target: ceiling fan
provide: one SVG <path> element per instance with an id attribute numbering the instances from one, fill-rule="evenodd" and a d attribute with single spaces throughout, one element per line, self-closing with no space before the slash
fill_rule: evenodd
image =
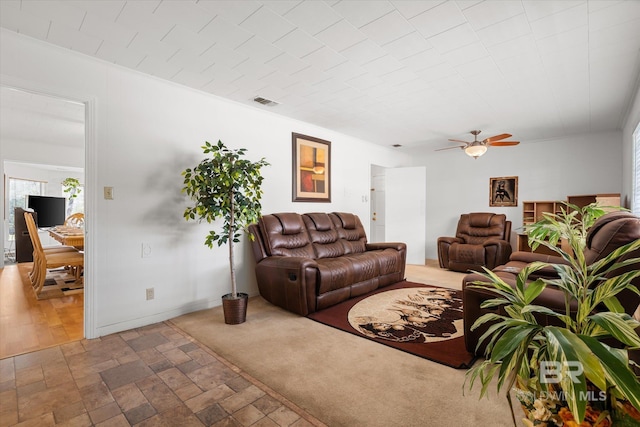
<path id="1" fill-rule="evenodd" d="M 466 144 L 461 146 L 442 148 L 434 151 L 441 151 L 456 148 L 460 148 L 464 150 L 466 154 L 476 159 L 484 154 L 487 150 L 488 146 L 511 146 L 518 145 L 520 141 L 500 141 L 510 137 L 513 135 L 507 133 L 498 135 L 478 141 L 477 136 L 482 131 L 478 130 L 474 130 L 470 132 L 474 137 L 474 141 L 470 142 L 454 139 L 449 139 L 449 141 L 462 143 Z"/>

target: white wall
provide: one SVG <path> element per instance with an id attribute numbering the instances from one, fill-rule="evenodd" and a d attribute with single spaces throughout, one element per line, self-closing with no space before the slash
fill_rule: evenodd
<path id="1" fill-rule="evenodd" d="M 622 135 L 623 141 L 623 160 L 622 171 L 623 175 L 622 190 L 623 198 L 627 203 L 627 207 L 631 207 L 633 188 L 633 133 L 640 123 L 640 85 L 636 92 L 633 103 L 631 104 L 629 113 L 624 124 Z"/>
<path id="2" fill-rule="evenodd" d="M 202 157 L 200 146 L 206 140 L 221 140 L 233 148 L 245 147 L 253 160 L 264 156 L 272 165 L 264 170 L 265 180 L 263 206 L 264 212 L 289 211 L 350 211 L 368 219 L 369 205 L 361 198 L 369 194 L 370 163 L 391 167 L 408 163 L 408 156 L 318 127 L 224 100 L 115 66 L 1 29 L 0 46 L 0 83 L 11 83 L 91 102 L 95 105 L 95 130 L 88 142 L 86 195 L 89 255 L 95 268 L 89 276 L 87 295 L 93 318 L 85 332 L 90 338 L 170 318 L 183 313 L 220 304 L 220 296 L 230 291 L 226 247 L 210 250 L 203 244 L 208 225 L 184 221 L 181 214 L 188 202 L 181 193 L 181 171 L 196 164 Z M 332 203 L 291 203 L 291 135 L 293 131 L 332 141 Z M 238 265 L 239 291 L 257 294 L 251 253 L 247 244 L 239 248 Z M 103 186 L 114 186 L 114 200 L 102 200 Z M 145 302 L 145 288 L 155 287 L 155 300 Z M 142 243 L 151 246 L 151 257 L 141 258 Z M 4 159 L 6 149 L 1 147 L 0 159 Z"/>
<path id="3" fill-rule="evenodd" d="M 520 145 L 513 147 L 491 147 L 484 156 L 476 159 L 466 156 L 460 149 L 438 152 L 414 150 L 414 164 L 427 166 L 427 239 L 426 258 L 437 259 L 436 241 L 439 236 L 455 236 L 456 225 L 461 213 L 470 212 L 487 212 L 504 213 L 513 224 L 512 242 L 515 246 L 515 234 L 522 225 L 522 201 L 533 200 L 566 200 L 567 196 L 600 193 L 620 193 L 622 188 L 622 134 L 618 131 L 584 135 L 540 141 L 522 141 Z M 503 176 L 518 176 L 518 207 L 489 207 L 489 178 Z"/>

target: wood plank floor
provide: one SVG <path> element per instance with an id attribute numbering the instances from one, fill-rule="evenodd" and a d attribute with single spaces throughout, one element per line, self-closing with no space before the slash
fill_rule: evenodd
<path id="1" fill-rule="evenodd" d="M 8 265 L 0 270 L 0 359 L 79 340 L 84 337 L 83 326 L 84 318 L 83 314 L 84 302 L 82 293 L 48 300 L 37 300 L 29 282 L 27 275 L 31 268 L 31 263 L 21 263 L 14 265 Z"/>

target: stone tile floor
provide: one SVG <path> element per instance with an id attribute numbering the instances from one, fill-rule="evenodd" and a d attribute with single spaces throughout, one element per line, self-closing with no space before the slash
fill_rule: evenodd
<path id="1" fill-rule="evenodd" d="M 83 340 L 39 351 L 0 360 L 0 426 L 54 426 L 246 426 L 265 427 L 285 426 L 304 427 L 325 425 L 193 339 L 170 323 L 164 322 L 92 340 Z"/>

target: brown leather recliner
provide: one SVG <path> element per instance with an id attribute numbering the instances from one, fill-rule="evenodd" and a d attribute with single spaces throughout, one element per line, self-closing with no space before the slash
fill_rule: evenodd
<path id="1" fill-rule="evenodd" d="M 605 257 L 618 248 L 640 238 L 640 219 L 631 213 L 618 211 L 609 213 L 598 219 L 587 233 L 585 255 L 585 262 L 589 265 Z M 481 347 L 476 348 L 480 338 L 490 325 L 486 324 L 472 331 L 471 327 L 477 319 L 491 310 L 479 308 L 483 301 L 496 297 L 495 293 L 485 289 L 474 288 L 469 286 L 473 281 L 486 281 L 483 276 L 476 274 L 468 274 L 463 279 L 464 333 L 467 350 L 478 355 L 484 355 L 486 340 Z M 508 263 L 493 269 L 495 273 L 515 288 L 516 276 L 527 264 L 536 261 L 540 261 L 548 263 L 567 264 L 560 256 L 546 255 L 519 251 L 512 254 Z M 556 310 L 565 311 L 563 291 L 551 286 L 547 286 L 539 297 L 534 300 L 532 304 L 548 307 Z M 640 305 L 640 296 L 628 290 L 618 294 L 618 298 L 627 313 L 632 316 Z M 544 268 L 529 277 L 534 280 L 538 277 L 557 278 L 554 268 Z M 536 317 L 542 325 L 560 325 L 555 317 L 540 315 Z M 614 277 L 624 272 L 640 269 L 640 262 L 614 271 L 609 276 Z M 619 260 L 640 257 L 640 251 L 634 251 Z M 636 278 L 632 283 L 636 286 L 640 286 L 640 278 Z M 490 311 L 505 314 L 502 309 Z"/>
<path id="2" fill-rule="evenodd" d="M 483 213 L 470 213 L 461 215 L 457 226 L 456 237 L 441 237 L 437 240 L 439 267 L 461 272 L 474 271 L 481 271 L 483 267 L 491 269 L 508 261 L 512 251 L 510 241 L 511 221 L 506 220 L 505 214 Z"/>

